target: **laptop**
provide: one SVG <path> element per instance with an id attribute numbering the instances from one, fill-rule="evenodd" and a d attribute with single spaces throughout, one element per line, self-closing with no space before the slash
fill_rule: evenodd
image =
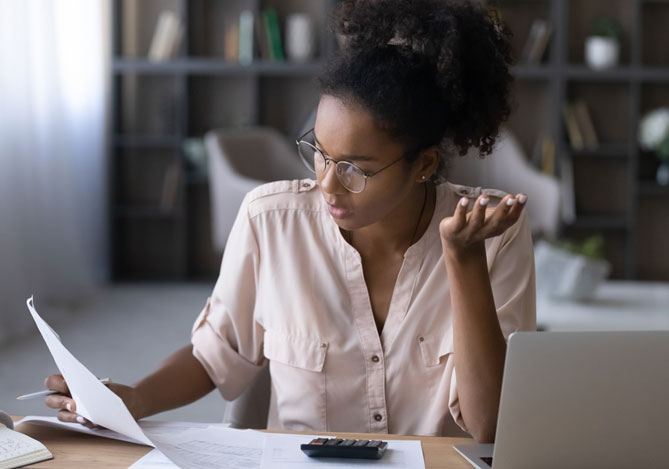
<path id="1" fill-rule="evenodd" d="M 669 453 L 666 448 L 669 437 L 669 331 L 617 331 L 613 332 L 516 332 L 509 337 L 496 432 L 495 444 L 484 445 L 472 444 L 453 446 L 456 450 L 475 467 L 480 469 L 567 468 L 669 468 Z"/>

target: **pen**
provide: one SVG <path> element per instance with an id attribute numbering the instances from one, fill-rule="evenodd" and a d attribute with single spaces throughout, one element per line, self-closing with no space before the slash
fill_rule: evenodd
<path id="1" fill-rule="evenodd" d="M 45 390 L 19 396 L 15 399 L 20 400 L 24 400 L 36 398 L 58 393 L 58 391 L 50 390 Z M 111 382 L 111 378 L 104 378 L 99 381 L 103 384 L 107 384 Z"/>

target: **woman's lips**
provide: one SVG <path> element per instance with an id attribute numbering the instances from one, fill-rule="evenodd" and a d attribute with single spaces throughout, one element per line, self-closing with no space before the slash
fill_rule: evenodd
<path id="1" fill-rule="evenodd" d="M 332 217 L 340 219 L 345 218 L 349 216 L 351 212 L 348 210 L 342 207 L 330 204 L 328 204 L 328 210 Z"/>

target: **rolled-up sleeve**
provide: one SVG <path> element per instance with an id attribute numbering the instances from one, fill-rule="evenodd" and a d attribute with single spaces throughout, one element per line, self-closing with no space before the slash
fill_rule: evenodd
<path id="1" fill-rule="evenodd" d="M 502 235 L 491 242 L 487 249 L 489 276 L 498 318 L 503 335 L 507 341 L 510 334 L 516 331 L 536 330 L 536 301 L 534 255 L 531 231 L 525 210 L 524 209 L 518 221 Z M 467 431 L 460 410 L 455 369 L 453 365 L 450 384 L 449 407 L 452 417 L 461 429 Z"/>
<path id="2" fill-rule="evenodd" d="M 221 266 L 220 274 L 212 294 L 193 326 L 191 338 L 194 355 L 203 366 L 225 400 L 233 400 L 244 390 L 247 385 L 267 363 L 262 353 L 264 329 L 255 316 L 255 311 L 259 262 L 259 252 L 257 240 L 248 215 L 248 195 L 242 203 L 241 207 L 229 236 Z"/>

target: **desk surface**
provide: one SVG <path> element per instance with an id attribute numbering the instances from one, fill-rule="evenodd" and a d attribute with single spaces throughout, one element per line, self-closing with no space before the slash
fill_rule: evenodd
<path id="1" fill-rule="evenodd" d="M 72 432 L 64 429 L 59 429 L 25 423 L 16 429 L 42 442 L 54 455 L 54 459 L 30 467 L 59 469 L 84 468 L 90 467 L 103 468 L 127 468 L 149 451 L 149 447 Z M 468 443 L 473 441 L 467 438 L 415 437 L 396 435 L 341 433 L 335 435 L 351 438 L 388 440 L 393 439 L 418 439 L 422 440 L 422 445 L 426 468 L 430 469 L 463 468 L 472 468 L 452 447 L 453 444 Z M 317 431 L 309 434 L 319 434 Z"/>

